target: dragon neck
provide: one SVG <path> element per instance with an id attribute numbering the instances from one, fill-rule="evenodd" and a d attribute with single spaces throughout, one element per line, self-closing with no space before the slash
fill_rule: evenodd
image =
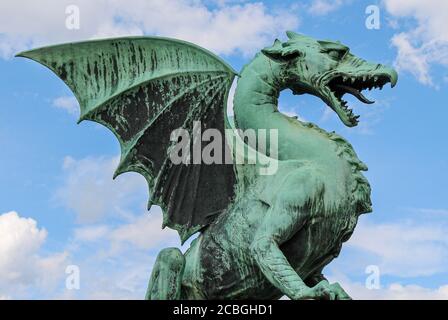
<path id="1" fill-rule="evenodd" d="M 296 159 L 309 160 L 319 156 L 317 151 L 323 148 L 317 145 L 321 142 L 326 144 L 328 139 L 323 132 L 315 130 L 310 130 L 310 125 L 288 116 L 282 113 L 278 110 L 278 99 L 281 91 L 287 88 L 290 82 L 286 75 L 284 64 L 274 62 L 263 54 L 259 52 L 254 59 L 243 68 L 240 75 L 234 97 L 234 117 L 235 127 L 244 131 L 249 130 L 260 130 L 258 129 L 275 130 L 278 134 L 278 142 L 277 147 L 279 159 Z M 265 141 L 266 150 L 258 150 L 269 155 L 270 145 L 270 141 Z M 291 148 L 291 146 L 300 146 L 300 148 Z M 257 148 L 258 143 L 251 146 Z"/>
<path id="2" fill-rule="evenodd" d="M 288 159 L 307 160 L 316 160 L 328 159 L 330 165 L 339 158 L 337 150 L 352 150 L 351 146 L 341 137 L 333 133 L 329 133 L 310 123 L 306 123 L 281 113 L 278 109 L 278 99 L 281 91 L 287 88 L 290 82 L 286 75 L 282 64 L 274 62 L 263 54 L 259 52 L 252 61 L 243 68 L 237 86 L 234 97 L 234 106 L 235 126 L 242 130 L 255 129 L 277 130 L 278 136 L 278 156 L 280 160 Z M 358 162 L 357 158 L 353 150 L 348 158 L 352 162 Z M 265 152 L 269 150 L 267 140 Z"/>
<path id="3" fill-rule="evenodd" d="M 272 112 L 278 112 L 278 100 L 280 93 L 285 87 L 280 66 L 265 57 L 263 54 L 259 53 L 251 62 L 244 67 L 238 80 L 234 98 L 234 103 L 235 123 L 238 128 L 243 129 L 275 128 L 277 124 L 273 123 Z"/>
<path id="4" fill-rule="evenodd" d="M 291 118 L 284 115 L 278 110 L 278 99 L 281 91 L 287 88 L 287 81 L 281 64 L 274 62 L 263 54 L 259 52 L 254 59 L 245 66 L 241 72 L 235 92 L 233 103 L 236 127 L 243 130 L 252 129 L 277 129 L 281 128 L 291 121 Z M 302 126 L 301 122 L 297 121 L 296 125 Z"/>

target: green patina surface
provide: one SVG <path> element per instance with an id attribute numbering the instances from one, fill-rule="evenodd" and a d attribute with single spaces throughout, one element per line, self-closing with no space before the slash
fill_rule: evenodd
<path id="1" fill-rule="evenodd" d="M 215 55 L 194 45 L 177 40 L 153 37 L 108 39 L 41 48 L 18 54 L 44 64 L 56 73 L 72 90 L 80 103 L 81 118 L 98 122 L 112 130 L 120 142 L 122 156 L 116 175 L 130 171 L 140 172 L 148 180 L 151 204 L 161 205 L 164 215 L 164 225 L 177 230 L 183 242 L 196 232 L 201 232 L 184 255 L 177 248 L 168 248 L 161 251 L 154 266 L 147 292 L 147 299 L 274 299 L 285 295 L 292 299 L 349 299 L 348 295 L 337 283 L 331 284 L 322 276 L 322 269 L 339 254 L 343 242 L 351 236 L 360 214 L 371 211 L 369 183 L 361 173 L 368 169 L 358 158 L 351 145 L 341 137 L 282 113 L 277 107 L 280 91 L 290 88 L 294 94 L 312 94 L 322 99 L 348 127 L 357 126 L 358 120 L 342 98 L 347 92 L 366 103 L 372 103 L 361 94 L 362 89 L 381 87 L 386 83 L 397 84 L 396 71 L 379 64 L 369 63 L 351 54 L 348 48 L 338 42 L 317 40 L 288 31 L 288 42 L 276 40 L 272 46 L 262 50 L 240 73 L 234 98 L 234 126 L 226 117 L 227 97 L 236 72 Z M 216 128 L 224 135 L 225 129 L 275 129 L 278 133 L 276 172 L 270 175 L 260 174 L 261 159 L 274 157 L 269 151 L 271 141 L 261 150 L 254 151 L 257 164 L 173 164 L 168 156 L 174 142 L 170 141 L 170 133 L 178 127 L 193 131 L 194 121 L 201 121 L 203 128 Z M 222 149 L 232 150 L 233 160 L 240 156 L 234 145 L 245 143 L 237 133 Z M 244 149 L 255 150 L 260 141 L 251 141 Z"/>

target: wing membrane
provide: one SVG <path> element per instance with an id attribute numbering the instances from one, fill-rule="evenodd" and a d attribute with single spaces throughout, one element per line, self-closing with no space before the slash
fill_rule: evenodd
<path id="1" fill-rule="evenodd" d="M 114 176 L 131 171 L 138 172 L 146 178 L 150 191 L 150 204 L 161 205 L 164 215 L 164 225 L 177 230 L 183 242 L 195 232 L 208 225 L 227 207 L 233 196 L 235 180 L 233 164 L 173 164 L 167 155 L 171 145 L 170 136 L 173 130 L 183 128 L 192 133 L 194 121 L 201 121 L 203 129 L 212 128 L 218 129 L 224 138 L 225 114 L 227 95 L 235 75 L 233 69 L 213 54 L 192 44 L 172 39 L 151 37 L 100 40 L 53 46 L 29 51 L 19 54 L 45 65 L 58 75 L 71 89 L 79 102 L 81 110 L 79 121 L 90 120 L 102 124 L 111 130 L 120 142 L 121 150 L 121 161 Z"/>

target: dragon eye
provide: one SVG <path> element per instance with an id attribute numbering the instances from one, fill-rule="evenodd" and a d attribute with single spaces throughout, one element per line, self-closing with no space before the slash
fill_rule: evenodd
<path id="1" fill-rule="evenodd" d="M 330 50 L 329 52 L 328 50 L 328 55 L 332 58 L 336 60 L 338 60 L 342 58 L 343 54 L 343 52 L 336 50 Z"/>

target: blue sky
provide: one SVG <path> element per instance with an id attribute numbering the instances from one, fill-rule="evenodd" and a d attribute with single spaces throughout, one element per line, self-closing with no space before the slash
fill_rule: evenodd
<path id="1" fill-rule="evenodd" d="M 147 191 L 143 178 L 135 174 L 124 174 L 112 182 L 112 175 L 119 153 L 118 142 L 108 130 L 93 123 L 84 122 L 77 126 L 77 104 L 68 88 L 52 73 L 36 63 L 13 57 L 14 53 L 37 46 L 100 37 L 149 34 L 180 38 L 197 43 L 217 53 L 238 71 L 258 51 L 278 37 L 283 40 L 288 29 L 322 39 L 339 40 L 350 47 L 353 53 L 365 59 L 395 66 L 400 74 L 398 87 L 369 93 L 378 103 L 368 107 L 350 99 L 362 121 L 357 128 L 346 128 L 318 98 L 281 93 L 280 110 L 295 114 L 328 130 L 334 130 L 346 137 L 369 168 L 367 175 L 373 190 L 374 213 L 362 217 L 353 237 L 344 247 L 340 257 L 324 270 L 331 280 L 341 282 L 354 298 L 448 298 L 448 223 L 448 161 L 446 121 L 448 117 L 447 99 L 448 71 L 448 5 L 444 0 L 419 1 L 390 0 L 378 1 L 224 1 L 115 1 L 20 1 L 3 1 L 0 5 L 0 147 L 2 154 L 0 167 L 0 298 L 142 298 L 155 256 L 162 247 L 180 244 L 176 233 L 169 230 L 160 231 L 161 213 L 156 207 L 148 215 L 145 210 Z M 375 30 L 365 28 L 366 8 L 369 4 L 379 6 L 381 28 Z M 67 265 L 79 266 L 81 275 L 80 290 L 66 290 Z M 80 29 L 66 29 L 66 6 L 74 3 L 80 10 Z M 379 269 L 381 288 L 366 289 L 366 267 L 374 265 Z"/>

